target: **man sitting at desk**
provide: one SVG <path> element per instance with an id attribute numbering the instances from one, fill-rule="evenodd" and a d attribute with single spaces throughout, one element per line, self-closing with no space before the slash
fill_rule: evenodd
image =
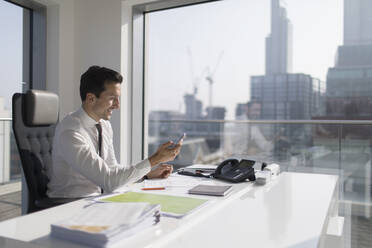
<path id="1" fill-rule="evenodd" d="M 117 72 L 107 68 L 92 65 L 81 77 L 80 86 L 80 93 L 82 105 L 78 110 L 67 115 L 57 126 L 53 143 L 53 150 L 52 154 L 53 164 L 52 168 L 48 168 L 48 175 L 50 179 L 47 193 L 49 197 L 73 198 L 99 195 L 102 191 L 108 193 L 123 185 L 137 181 L 142 178 L 165 178 L 169 176 L 173 169 L 171 165 L 156 165 L 173 160 L 179 154 L 182 142 L 172 147 L 170 141 L 160 146 L 152 156 L 134 165 L 122 165 L 118 164 L 115 156 L 113 144 L 113 131 L 109 121 L 113 110 L 120 107 L 119 101 L 121 88 L 122 76 Z"/>
<path id="2" fill-rule="evenodd" d="M 272 141 L 266 139 L 266 138 L 262 133 L 260 128 L 257 124 L 247 123 L 237 123 L 229 127 L 229 131 L 226 133 L 231 133 L 233 134 L 225 138 L 225 151 L 228 156 L 240 157 L 241 156 L 264 154 L 270 154 L 272 151 L 274 146 Z M 238 121 L 259 120 L 261 116 L 261 103 L 255 100 L 253 100 L 245 104 L 241 115 L 236 117 Z"/>

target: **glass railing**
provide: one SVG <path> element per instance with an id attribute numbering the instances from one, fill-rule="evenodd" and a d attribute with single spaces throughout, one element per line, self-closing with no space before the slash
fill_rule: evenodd
<path id="1" fill-rule="evenodd" d="M 286 171 L 302 173 L 317 173 L 335 175 L 339 176 L 339 196 L 340 200 L 339 210 L 341 215 L 345 217 L 345 247 L 360 247 L 356 244 L 358 235 L 370 235 L 372 230 L 371 207 L 371 169 L 372 147 L 372 121 L 317 120 L 303 121 L 268 121 L 264 120 L 250 121 L 217 121 L 199 120 L 195 121 L 185 120 L 150 120 L 149 125 L 148 150 L 150 155 L 159 144 L 171 139 L 175 139 L 181 132 L 186 132 L 187 136 L 180 154 L 174 162 L 175 169 L 194 163 L 208 163 L 217 164 L 223 160 L 231 157 L 252 159 L 257 161 L 270 163 L 275 162 L 281 166 L 281 171 Z"/>
<path id="2" fill-rule="evenodd" d="M 16 180 L 20 180 L 21 176 L 21 164 L 19 155 L 14 136 L 12 128 L 12 122 L 11 118 L 0 118 L 0 185 L 8 183 Z"/>

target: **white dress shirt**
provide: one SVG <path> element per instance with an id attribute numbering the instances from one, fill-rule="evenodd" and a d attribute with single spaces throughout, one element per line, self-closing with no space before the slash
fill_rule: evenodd
<path id="1" fill-rule="evenodd" d="M 142 161 L 137 164 L 125 166 L 118 164 L 115 155 L 113 145 L 113 132 L 110 122 L 105 120 L 100 120 L 102 127 L 102 158 L 98 153 L 98 131 L 94 125 L 98 123 L 90 117 L 82 107 L 75 112 L 68 114 L 57 126 L 54 137 L 52 154 L 53 164 L 52 168 L 47 168 L 47 174 L 50 179 L 48 186 L 47 195 L 52 198 L 61 197 L 71 198 L 92 196 L 100 194 L 102 188 L 105 193 L 111 192 L 122 185 L 134 182 L 140 179 L 150 171 L 151 167 L 148 159 Z"/>
<path id="2" fill-rule="evenodd" d="M 234 125 L 226 125 L 225 128 L 225 141 L 224 146 L 225 152 L 229 155 L 247 155 L 270 154 L 273 150 L 274 146 L 273 142 L 266 139 L 262 133 L 260 129 L 256 124 L 241 123 L 237 123 Z M 248 120 L 245 114 L 237 117 L 237 120 Z"/>

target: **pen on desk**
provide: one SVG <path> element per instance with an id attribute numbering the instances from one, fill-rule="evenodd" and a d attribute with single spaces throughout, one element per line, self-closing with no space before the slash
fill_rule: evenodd
<path id="1" fill-rule="evenodd" d="M 148 188 L 142 188 L 142 190 L 165 190 L 165 187 L 156 187 L 150 188 L 152 187 Z"/>

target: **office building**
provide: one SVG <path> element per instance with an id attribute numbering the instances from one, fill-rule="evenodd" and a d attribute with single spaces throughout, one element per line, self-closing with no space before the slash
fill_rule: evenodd
<path id="1" fill-rule="evenodd" d="M 312 116 L 317 115 L 321 115 L 323 111 L 322 108 L 324 105 L 322 101 L 324 97 L 325 89 L 325 83 L 319 79 L 313 78 L 309 75 L 303 74 L 286 74 L 282 74 L 259 76 L 251 76 L 251 99 L 254 99 L 262 104 L 261 115 L 261 119 L 272 120 L 300 120 L 311 119 Z"/>
<path id="2" fill-rule="evenodd" d="M 327 80 L 327 94 L 326 109 L 327 107 L 326 115 L 329 117 L 344 119 L 344 118 L 351 119 L 368 119 L 372 118 L 372 66 L 370 67 L 336 67 L 328 69 Z"/>
<path id="3" fill-rule="evenodd" d="M 290 21 L 287 17 L 287 12 L 284 1 L 271 0 L 271 33 L 266 39 L 266 66 L 265 75 L 257 76 L 251 76 L 250 85 L 250 100 L 261 103 L 261 112 L 259 118 L 266 120 L 306 120 L 310 119 L 315 115 L 322 115 L 324 112 L 324 105 L 325 83 L 318 79 L 314 78 L 310 75 L 302 73 L 292 73 L 292 25 Z M 311 143 L 311 127 L 302 125 L 291 125 L 291 128 L 286 128 L 286 125 L 279 124 L 277 125 L 262 125 L 261 132 L 267 137 L 273 137 L 279 134 L 285 136 L 293 141 L 301 139 L 306 143 Z M 275 157 L 281 160 L 289 158 L 289 145 L 286 141 L 285 144 L 277 143 L 273 150 Z"/>
<path id="4" fill-rule="evenodd" d="M 327 117 L 343 119 L 345 118 L 352 119 L 372 119 L 372 112 L 371 108 L 372 104 L 372 29 L 370 28 L 372 24 L 372 2 L 363 0 L 344 0 L 344 44 L 337 49 L 335 66 L 329 69 L 327 75 Z"/>
<path id="5" fill-rule="evenodd" d="M 322 103 L 325 90 L 324 82 L 305 74 L 300 73 L 292 74 L 292 25 L 290 21 L 287 17 L 287 11 L 284 5 L 284 1 L 276 0 L 271 0 L 271 33 L 266 39 L 266 74 L 262 76 L 251 76 L 251 82 L 250 86 L 251 98 L 262 103 L 261 116 L 262 119 L 271 120 L 311 119 L 312 115 L 318 115 L 322 113 Z M 239 105 L 236 110 L 241 111 Z"/>
<path id="6" fill-rule="evenodd" d="M 270 35 L 266 39 L 266 74 L 278 74 L 290 72 L 292 71 L 292 25 L 290 21 L 287 17 L 287 12 L 283 4 L 284 2 L 280 0 L 271 0 L 271 31 Z"/>
<path id="7" fill-rule="evenodd" d="M 372 28 L 371 30 L 372 22 L 372 17 L 371 13 L 372 7 L 372 1 L 368 0 L 344 0 L 344 46 L 363 45 L 372 44 Z"/>
<path id="8" fill-rule="evenodd" d="M 242 116 L 245 115 L 247 110 L 247 103 L 238 103 L 235 108 L 235 119 L 239 119 L 241 115 Z"/>
<path id="9" fill-rule="evenodd" d="M 201 101 L 197 99 L 196 99 L 195 95 L 189 94 L 185 94 L 184 96 L 184 100 L 186 108 L 185 113 L 186 118 L 190 120 L 194 120 L 201 119 L 202 117 L 203 105 Z"/>

